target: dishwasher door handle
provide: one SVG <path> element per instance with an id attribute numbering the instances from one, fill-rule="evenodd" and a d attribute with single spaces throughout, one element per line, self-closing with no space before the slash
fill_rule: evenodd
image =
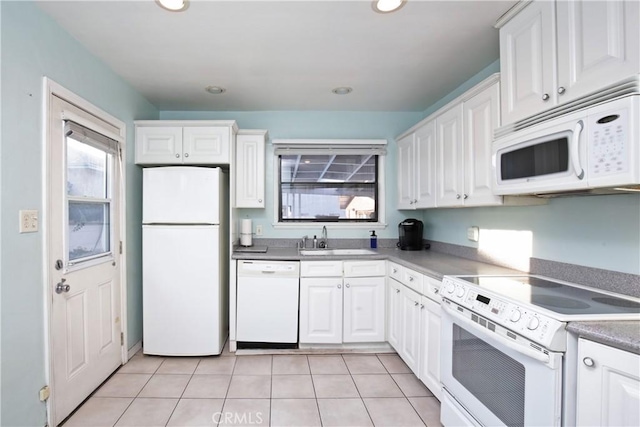
<path id="1" fill-rule="evenodd" d="M 274 274 L 277 272 L 273 271 L 263 271 L 265 270 L 261 271 L 263 275 L 264 274 Z"/>

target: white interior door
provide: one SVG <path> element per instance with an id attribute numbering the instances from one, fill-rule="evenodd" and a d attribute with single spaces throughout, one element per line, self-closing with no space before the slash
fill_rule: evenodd
<path id="1" fill-rule="evenodd" d="M 52 95 L 47 139 L 49 148 L 48 166 L 49 251 L 50 321 L 51 376 L 53 421 L 56 426 L 114 371 L 122 362 L 121 314 L 119 193 L 120 183 L 119 146 L 115 140 L 105 137 L 104 134 L 117 134 L 116 128 Z"/>

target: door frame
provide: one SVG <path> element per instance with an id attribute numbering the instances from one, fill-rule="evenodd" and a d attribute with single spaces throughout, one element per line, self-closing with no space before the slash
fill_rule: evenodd
<path id="1" fill-rule="evenodd" d="M 121 164 L 118 218 L 121 224 L 118 238 L 122 243 L 122 252 L 120 256 L 120 274 L 121 330 L 124 343 L 121 347 L 121 360 L 124 365 L 128 360 L 127 304 L 126 257 L 126 196 L 125 191 L 126 175 L 126 126 L 124 122 L 111 115 L 47 77 L 43 77 L 42 134 L 43 153 L 42 160 L 42 182 L 43 194 L 41 219 L 40 223 L 42 231 L 43 245 L 43 280 L 44 292 L 45 370 L 45 379 L 51 393 L 46 403 L 47 409 L 47 421 L 50 426 L 54 426 L 53 402 L 56 398 L 53 374 L 52 341 L 52 315 L 53 289 L 49 282 L 51 278 L 49 272 L 50 267 L 56 261 L 52 259 L 50 248 L 51 240 L 51 224 L 49 223 L 52 210 L 48 178 L 50 171 L 49 162 L 51 150 L 49 116 L 51 112 L 51 97 L 54 95 L 116 127 L 121 138 Z"/>

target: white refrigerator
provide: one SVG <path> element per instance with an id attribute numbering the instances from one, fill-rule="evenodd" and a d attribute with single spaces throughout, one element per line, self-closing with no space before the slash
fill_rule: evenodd
<path id="1" fill-rule="evenodd" d="M 143 353 L 152 355 L 189 356 L 215 355 L 221 353 L 228 333 L 228 231 L 227 218 L 229 193 L 227 175 L 218 168 L 194 167 L 159 167 L 143 169 L 143 270 Z"/>

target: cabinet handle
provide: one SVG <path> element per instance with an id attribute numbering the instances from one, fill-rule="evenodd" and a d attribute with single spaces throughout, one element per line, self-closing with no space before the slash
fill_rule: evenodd
<path id="1" fill-rule="evenodd" d="M 396 289 L 396 293 L 399 293 L 400 291 L 400 289 Z"/>
<path id="2" fill-rule="evenodd" d="M 345 286 L 346 288 L 350 288 L 350 284 L 346 284 Z"/>
<path id="3" fill-rule="evenodd" d="M 262 203 L 262 199 L 258 199 L 258 202 L 261 203 Z"/>
<path id="4" fill-rule="evenodd" d="M 567 91 L 566 90 L 564 87 L 559 87 L 558 90 L 558 94 L 562 95 L 563 94 Z"/>
<path id="5" fill-rule="evenodd" d="M 460 199 L 461 197 L 460 193 L 459 195 L 458 193 L 456 196 L 456 199 Z"/>
<path id="6" fill-rule="evenodd" d="M 410 276 L 409 279 L 410 282 L 413 282 L 414 281 L 414 277 Z"/>
<path id="7" fill-rule="evenodd" d="M 414 199 L 413 203 L 414 201 L 414 204 L 417 204 L 417 199 Z"/>
<path id="8" fill-rule="evenodd" d="M 342 287 L 342 285 L 338 284 L 337 287 L 339 289 L 343 288 Z"/>
<path id="9" fill-rule="evenodd" d="M 585 357 L 583 360 L 583 363 L 588 367 L 594 367 L 595 365 L 595 363 L 593 359 L 589 357 Z"/>
<path id="10" fill-rule="evenodd" d="M 397 269 L 395 268 L 394 267 L 392 271 L 394 272 L 392 273 L 397 273 Z"/>
<path id="11" fill-rule="evenodd" d="M 414 305 L 415 306 L 417 307 L 419 304 L 419 302 L 415 302 Z"/>
<path id="12" fill-rule="evenodd" d="M 414 203 L 412 199 L 410 202 L 410 206 L 411 205 Z"/>
<path id="13" fill-rule="evenodd" d="M 424 307 L 424 304 L 420 304 L 420 309 L 424 309 L 425 305 Z"/>
<path id="14" fill-rule="evenodd" d="M 546 100 L 547 102 L 550 98 L 549 94 L 545 93 L 544 95 L 543 93 L 542 100 L 546 102 Z"/>
<path id="15" fill-rule="evenodd" d="M 185 153 L 184 156 L 186 158 L 190 157 L 189 156 L 189 153 Z"/>
<path id="16" fill-rule="evenodd" d="M 175 157 L 178 158 L 180 157 L 180 154 L 176 154 Z"/>
<path id="17" fill-rule="evenodd" d="M 467 193 L 466 195 L 465 193 L 463 196 L 463 200 L 464 198 L 466 200 L 468 197 Z"/>

